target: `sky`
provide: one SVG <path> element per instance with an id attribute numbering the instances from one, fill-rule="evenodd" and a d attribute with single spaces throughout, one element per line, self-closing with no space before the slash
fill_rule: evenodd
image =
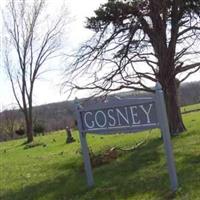
<path id="1" fill-rule="evenodd" d="M 67 27 L 66 42 L 64 51 L 69 52 L 78 49 L 81 43 L 88 39 L 91 35 L 91 32 L 84 28 L 85 20 L 86 22 L 86 17 L 92 16 L 94 10 L 98 8 L 100 4 L 106 2 L 106 0 L 70 0 L 66 1 L 62 0 L 48 0 L 49 5 L 49 9 L 50 9 L 52 13 L 56 13 L 57 9 L 64 1 L 67 7 L 69 12 L 70 22 Z M 55 61 L 51 63 L 61 70 L 53 70 L 49 72 L 37 82 L 35 87 L 36 89 L 34 95 L 34 102 L 33 100 L 34 105 L 38 105 L 67 100 L 68 95 L 62 91 L 60 85 L 63 80 L 63 70 L 66 66 L 62 63 L 57 62 L 59 61 Z M 5 73 L 3 69 L 3 61 L 2 59 L 3 53 L 1 50 L 0 61 L 1 65 L 0 66 L 0 112 L 4 109 L 16 106 L 16 103 L 12 93 L 11 86 Z M 189 78 L 188 81 L 194 81 L 200 79 L 200 73 L 197 73 Z M 4 25 L 3 27 L 2 17 L 0 17 L 0 33 L 4 32 Z M 3 10 L 7 0 L 0 0 L 1 9 Z M 85 96 L 85 93 L 78 92 L 78 98 Z M 0 49 L 2 49 L 2 34 L 0 34 L 1 39 L 0 44 Z M 72 98 L 76 98 L 73 95 Z"/>
<path id="2" fill-rule="evenodd" d="M 106 0 L 67 0 L 69 1 L 64 1 L 69 14 L 66 16 L 70 18 L 67 26 L 66 41 L 66 46 L 64 51 L 69 52 L 78 48 L 82 42 L 86 40 L 91 36 L 91 32 L 84 28 L 85 20 L 86 22 L 86 17 L 92 16 L 94 10 L 98 8 L 100 4 L 106 2 Z M 53 70 L 49 72 L 37 82 L 35 87 L 36 89 L 34 95 L 34 102 L 33 100 L 34 105 L 39 105 L 54 102 L 67 100 L 68 95 L 62 91 L 60 85 L 63 80 L 63 71 L 65 67 L 63 63 L 63 66 L 59 66 L 59 70 Z M 3 68 L 3 52 L 1 51 L 0 60 L 0 111 L 7 108 L 11 107 L 16 106 L 16 102 L 12 93 L 10 82 L 9 82 L 7 77 Z M 63 0 L 48 0 L 49 8 L 52 13 L 56 12 L 58 7 L 62 6 Z M 3 24 L 2 17 L 0 17 L 0 33 L 5 32 Z M 3 10 L 5 6 L 7 0 L 0 1 L 1 10 Z M 3 41 L 2 34 L 0 34 L 1 39 L 0 44 L 2 50 L 3 45 Z M 56 65 L 61 65 L 57 61 L 53 61 L 56 69 Z M 80 99 L 81 97 L 85 94 L 80 94 Z"/>

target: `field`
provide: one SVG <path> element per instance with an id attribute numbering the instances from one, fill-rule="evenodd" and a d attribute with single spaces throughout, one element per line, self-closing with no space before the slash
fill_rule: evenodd
<path id="1" fill-rule="evenodd" d="M 95 184 L 94 188 L 88 189 L 86 184 L 85 175 L 82 164 L 82 158 L 80 152 L 80 145 L 77 131 L 72 132 L 77 142 L 70 144 L 65 144 L 66 132 L 62 131 L 44 136 L 39 136 L 35 138 L 35 142 L 42 145 L 32 148 L 24 148 L 23 142 L 26 140 L 18 140 L 6 142 L 0 144 L 0 199 L 5 200 L 88 200 L 162 200 L 176 199 L 179 200 L 200 200 L 200 111 L 184 114 L 183 116 L 187 131 L 179 136 L 172 138 L 173 147 L 179 183 L 179 187 L 177 193 L 172 193 L 170 189 L 163 144 L 158 130 L 153 130 L 135 134 L 125 134 L 105 136 L 91 135 L 87 135 L 88 143 L 94 154 L 99 154 L 112 147 L 123 148 L 130 148 L 143 141 L 144 143 L 133 151 L 127 151 L 117 158 L 108 164 L 97 167 L 93 169 Z M 200 104 L 184 108 L 181 110 L 192 110 L 200 107 Z"/>

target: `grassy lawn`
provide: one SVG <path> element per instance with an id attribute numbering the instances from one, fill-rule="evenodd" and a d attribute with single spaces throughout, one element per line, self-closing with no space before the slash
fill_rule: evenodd
<path id="1" fill-rule="evenodd" d="M 185 112 L 190 111 L 199 110 L 200 108 L 200 103 L 197 104 L 185 106 L 181 108 L 181 112 Z"/>
<path id="2" fill-rule="evenodd" d="M 188 131 L 179 136 L 172 139 L 176 163 L 178 178 L 180 186 L 176 194 L 171 193 L 169 185 L 169 180 L 166 167 L 166 163 L 163 145 L 158 129 L 135 134 L 102 136 L 94 135 L 88 135 L 88 144 L 94 153 L 98 153 L 113 147 L 129 148 L 141 141 L 145 140 L 144 144 L 135 150 L 127 152 L 110 163 L 93 169 L 95 183 L 95 187 L 91 189 L 87 188 L 84 171 L 82 169 L 82 158 L 80 154 L 80 145 L 77 132 L 72 133 L 76 139 L 76 142 L 69 144 L 65 144 L 66 135 L 63 131 L 43 136 L 36 137 L 35 141 L 46 144 L 28 149 L 24 149 L 23 140 L 18 140 L 6 142 L 0 144 L 0 199 L 5 200 L 90 200 L 128 200 L 132 199 L 139 200 L 166 200 L 170 199 L 185 200 L 200 200 L 200 112 L 193 112 L 183 115 L 184 121 Z"/>

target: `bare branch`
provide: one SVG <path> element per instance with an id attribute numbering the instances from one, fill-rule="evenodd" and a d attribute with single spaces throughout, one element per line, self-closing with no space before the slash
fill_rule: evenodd
<path id="1" fill-rule="evenodd" d="M 195 73 L 200 70 L 200 65 L 198 68 L 194 70 L 189 72 L 185 77 L 180 80 L 180 82 L 182 82 L 186 80 L 189 76 Z"/>
<path id="2" fill-rule="evenodd" d="M 179 66 L 181 67 L 176 68 L 176 73 L 175 71 L 176 74 L 187 71 L 200 66 L 200 62 L 198 63 L 196 63 L 184 66 Z"/>

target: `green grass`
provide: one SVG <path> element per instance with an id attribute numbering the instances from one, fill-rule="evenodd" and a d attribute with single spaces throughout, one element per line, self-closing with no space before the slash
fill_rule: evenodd
<path id="1" fill-rule="evenodd" d="M 72 133 L 76 139 L 76 142 L 71 144 L 65 144 L 65 132 L 62 131 L 55 134 L 50 134 L 46 136 L 40 136 L 35 138 L 36 143 L 43 144 L 35 147 L 25 149 L 22 143 L 26 140 L 18 140 L 6 142 L 0 144 L 0 199 L 5 200 L 90 200 L 128 200 L 132 199 L 139 200 L 166 200 L 170 199 L 185 200 L 200 200 L 200 112 L 194 112 L 183 115 L 185 124 L 188 131 L 172 139 L 176 164 L 179 183 L 180 186 L 175 195 L 170 190 L 163 144 L 158 130 L 148 131 L 141 133 L 135 134 L 102 136 L 94 135 L 88 135 L 88 144 L 94 153 L 99 153 L 111 147 L 120 147 L 127 148 L 133 146 L 140 141 L 146 140 L 146 143 L 137 149 L 131 152 L 125 153 L 120 157 L 109 164 L 93 169 L 95 183 L 95 187 L 91 189 L 87 188 L 84 171 L 82 169 L 82 158 L 80 154 L 80 145 L 77 132 Z"/>
<path id="2" fill-rule="evenodd" d="M 189 111 L 200 110 L 200 103 L 197 104 L 185 106 L 181 108 L 181 112 L 185 112 Z"/>

